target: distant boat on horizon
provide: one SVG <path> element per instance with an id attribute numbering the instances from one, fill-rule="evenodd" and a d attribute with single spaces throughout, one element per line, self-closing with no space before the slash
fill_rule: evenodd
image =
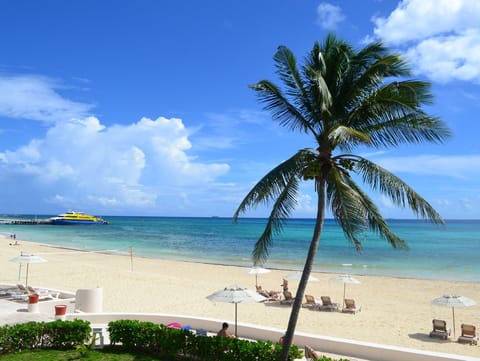
<path id="1" fill-rule="evenodd" d="M 95 216 L 91 215 L 81 212 L 70 211 L 59 215 L 58 216 L 49 218 L 50 223 L 54 225 L 85 225 L 104 224 L 108 224 L 108 222 L 100 217 Z"/>

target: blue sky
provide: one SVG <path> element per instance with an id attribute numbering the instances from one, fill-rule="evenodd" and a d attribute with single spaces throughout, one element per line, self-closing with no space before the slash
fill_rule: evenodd
<path id="1" fill-rule="evenodd" d="M 432 81 L 435 103 L 427 111 L 444 119 L 453 131 L 453 137 L 442 145 L 423 145 L 376 151 L 367 155 L 405 180 L 430 202 L 444 218 L 480 219 L 480 156 L 478 115 L 480 108 L 480 3 L 476 0 L 371 0 L 315 1 L 308 0 L 180 1 L 17 0 L 0 2 L 0 213 L 54 214 L 73 209 L 103 215 L 199 216 L 231 216 L 246 193 L 266 172 L 301 148 L 313 145 L 309 138 L 279 127 L 261 107 L 249 85 L 263 79 L 278 81 L 274 73 L 273 55 L 279 45 L 286 45 L 301 61 L 317 40 L 321 42 L 330 31 L 359 48 L 372 40 L 381 39 L 410 61 L 415 78 Z M 315 197 L 311 183 L 304 183 L 295 217 L 315 216 Z M 371 194 L 387 218 L 412 218 L 412 213 L 394 207 L 380 195 Z M 246 216 L 266 216 L 265 208 L 250 211 Z"/>

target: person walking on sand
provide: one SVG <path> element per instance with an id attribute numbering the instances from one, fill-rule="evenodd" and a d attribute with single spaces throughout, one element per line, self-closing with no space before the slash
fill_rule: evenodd
<path id="1" fill-rule="evenodd" d="M 284 292 L 287 291 L 288 291 L 288 280 L 284 279 L 283 280 L 283 284 L 282 282 L 281 286 Z"/>

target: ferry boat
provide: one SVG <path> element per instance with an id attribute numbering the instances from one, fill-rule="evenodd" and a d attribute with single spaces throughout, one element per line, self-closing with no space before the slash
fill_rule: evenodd
<path id="1" fill-rule="evenodd" d="M 99 217 L 94 216 L 81 212 L 77 212 L 72 211 L 57 215 L 59 216 L 49 218 L 50 223 L 56 225 L 74 225 L 95 224 L 108 224 L 108 222 L 103 219 Z"/>

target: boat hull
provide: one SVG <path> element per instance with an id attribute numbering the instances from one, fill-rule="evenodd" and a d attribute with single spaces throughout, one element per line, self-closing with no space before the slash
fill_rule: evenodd
<path id="1" fill-rule="evenodd" d="M 105 221 L 98 221 L 78 220 L 70 220 L 58 219 L 56 220 L 51 220 L 51 224 L 58 225 L 96 225 L 107 224 L 107 222 Z"/>

